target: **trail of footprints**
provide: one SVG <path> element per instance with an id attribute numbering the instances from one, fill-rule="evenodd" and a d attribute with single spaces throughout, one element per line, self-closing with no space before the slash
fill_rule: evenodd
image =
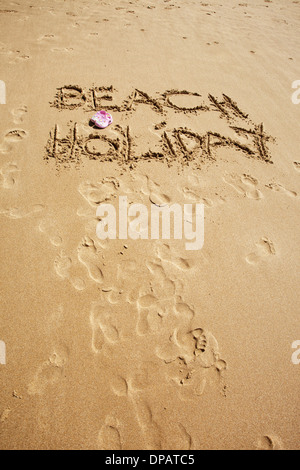
<path id="1" fill-rule="evenodd" d="M 227 368 L 226 362 L 221 359 L 217 342 L 213 335 L 201 328 L 192 327 L 197 317 L 195 310 L 182 299 L 182 283 L 175 277 L 170 280 L 163 266 L 172 263 L 179 273 L 192 269 L 188 262 L 174 254 L 168 245 L 158 245 L 155 260 L 146 262 L 148 275 L 138 292 L 127 292 L 127 302 L 131 305 L 136 318 L 136 338 L 154 334 L 160 339 L 157 347 L 153 352 L 155 358 L 161 362 L 167 382 L 177 384 L 179 398 L 184 401 L 203 395 L 207 385 L 216 381 L 224 387 L 224 373 Z M 162 449 L 162 431 L 153 414 L 152 408 L 142 394 L 152 384 L 158 367 L 147 364 L 145 372 L 129 377 L 115 375 L 111 381 L 111 390 L 117 397 L 128 399 L 144 438 L 145 448 L 158 450 Z M 90 320 L 92 332 L 92 351 L 98 355 L 108 350 L 111 363 L 118 358 L 118 347 L 123 343 L 122 324 L 118 324 L 116 309 L 125 308 L 123 301 L 117 301 L 107 296 L 105 300 L 91 303 Z M 118 448 L 121 441 L 119 427 L 105 422 L 100 431 L 98 441 L 102 449 L 110 449 Z M 125 261 L 118 272 L 129 280 L 137 269 L 136 261 Z M 182 425 L 180 429 L 185 448 L 191 448 L 193 440 Z M 128 349 L 127 361 L 136 360 L 135 352 L 132 360 Z M 210 370 L 214 371 L 213 378 L 209 377 Z"/>
<path id="2" fill-rule="evenodd" d="M 42 204 L 34 204 L 30 205 L 17 207 L 16 206 L 4 208 L 0 208 L 0 214 L 8 218 L 15 220 L 33 216 L 44 211 L 46 207 Z M 17 185 L 19 177 L 21 171 L 17 162 L 7 162 L 0 169 L 0 188 L 7 190 L 13 190 Z M 15 145 L 21 142 L 28 137 L 28 133 L 22 129 L 14 129 L 7 131 L 0 143 L 0 154 L 6 154 L 10 153 Z M 23 116 L 27 111 L 26 105 L 16 110 L 12 111 L 15 123 L 23 121 Z"/>
<path id="3" fill-rule="evenodd" d="M 193 263 L 177 254 L 167 243 L 158 243 L 153 261 L 147 260 L 146 265 L 151 282 L 145 281 L 145 285 L 127 292 L 126 302 L 132 306 L 136 313 L 136 337 L 141 338 L 147 335 L 165 334 L 165 340 L 159 343 L 154 352 L 155 357 L 164 365 L 166 379 L 178 387 L 178 396 L 184 401 L 201 397 L 210 383 L 219 383 L 225 395 L 227 389 L 223 378 L 228 365 L 220 356 L 218 342 L 209 331 L 195 325 L 197 317 L 194 307 L 184 301 L 180 276 L 193 268 Z M 120 375 L 113 378 L 111 387 L 114 394 L 119 397 L 125 397 L 129 399 L 145 441 L 147 449 L 162 449 L 161 430 L 153 415 L 151 406 L 143 397 L 143 390 L 148 384 L 141 379 L 137 384 L 133 377 L 125 378 Z M 91 303 L 90 320 L 92 333 L 91 342 L 93 352 L 98 355 L 102 353 L 107 344 L 117 350 L 122 338 L 122 332 L 115 318 L 113 306 L 119 307 L 118 287 L 107 291 L 106 300 Z M 49 386 L 57 384 L 61 380 L 67 360 L 66 352 L 55 352 L 40 366 L 28 388 L 29 395 L 43 395 Z M 77 258 L 92 282 L 103 285 L 104 279 L 102 255 L 94 239 L 86 235 L 78 245 Z M 79 188 L 80 193 L 94 211 L 101 202 L 108 201 L 115 197 L 120 188 L 120 184 L 115 178 L 107 178 L 99 183 L 82 183 Z M 122 449 L 121 425 L 116 418 L 108 417 L 97 435 L 100 449 L 111 450 Z M 55 271 L 60 278 L 69 281 L 76 290 L 82 290 L 87 287 L 83 278 L 73 275 L 74 261 L 64 251 L 60 251 L 54 262 Z M 224 181 L 245 197 L 258 200 L 264 197 L 258 187 L 258 181 L 250 176 L 225 175 Z M 143 193 L 153 204 L 162 205 L 170 203 L 170 197 L 163 192 L 157 183 L 145 176 Z M 257 245 L 256 250 L 247 256 L 246 261 L 250 264 L 257 264 L 263 259 L 276 253 L 273 243 L 267 238 L 263 238 Z M 42 219 L 39 224 L 39 231 L 47 236 L 51 244 L 58 249 L 62 246 L 63 241 L 52 219 Z M 0 170 L 0 183 L 2 188 L 9 189 L 14 187 L 19 170 L 17 164 L 9 163 Z M 31 208 L 23 210 L 16 209 L 2 210 L 2 214 L 12 218 L 19 218 L 44 210 L 43 206 L 37 205 Z M 5 137 L 0 150 L 6 150 L 5 144 L 22 141 L 27 135 L 25 131 L 10 131 Z M 192 448 L 193 440 L 183 425 L 179 423 L 186 448 Z M 197 190 L 198 180 L 194 180 L 195 191 L 185 188 L 182 193 L 189 199 L 198 199 Z M 274 183 L 267 186 L 274 191 L 286 192 L 288 196 L 296 197 L 296 193 L 287 191 L 283 186 Z M 136 270 L 136 261 L 128 261 L 125 270 L 129 269 L 130 277 Z M 165 269 L 170 265 L 175 269 L 173 278 L 168 277 Z M 270 447 L 278 445 L 266 437 L 262 442 Z M 124 268 L 119 266 L 117 278 L 124 276 Z M 208 207 L 212 206 L 211 200 L 202 200 Z M 16 115 L 16 119 L 21 119 L 21 115 Z"/>
<path id="4" fill-rule="evenodd" d="M 230 174 L 226 173 L 223 178 L 224 182 L 232 187 L 240 194 L 247 198 L 256 200 L 260 200 L 264 198 L 262 191 L 258 187 L 259 183 L 257 179 L 251 176 L 246 174 L 240 175 L 234 174 Z M 292 198 L 297 198 L 297 192 L 290 190 L 286 189 L 283 185 L 277 182 L 271 182 L 273 183 L 266 184 L 265 187 L 270 190 L 283 194 Z M 296 163 L 294 163 L 295 168 L 297 169 Z M 300 169 L 300 163 L 299 166 Z"/>
<path id="5" fill-rule="evenodd" d="M 241 176 L 234 174 L 225 174 L 224 178 L 223 178 L 226 183 L 231 186 L 240 194 L 247 198 L 252 199 L 258 200 L 263 198 L 263 194 L 261 192 L 257 187 L 258 185 L 258 181 L 250 175 L 245 174 Z"/>

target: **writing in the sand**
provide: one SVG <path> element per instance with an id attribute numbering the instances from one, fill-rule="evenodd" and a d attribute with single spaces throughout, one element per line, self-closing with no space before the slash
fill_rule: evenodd
<path id="1" fill-rule="evenodd" d="M 66 164 L 74 162 L 80 162 L 83 157 L 101 161 L 116 161 L 121 163 L 132 164 L 141 160 L 154 159 L 158 161 L 177 162 L 181 164 L 189 164 L 190 162 L 203 163 L 216 160 L 220 149 L 226 148 L 239 152 L 248 158 L 252 158 L 272 164 L 268 143 L 271 139 L 265 131 L 263 123 L 255 124 L 233 99 L 224 93 L 221 98 L 208 94 L 206 102 L 198 92 L 171 90 L 151 96 L 146 92 L 135 88 L 130 95 L 122 99 L 113 86 L 103 87 L 93 87 L 87 90 L 79 86 L 68 85 L 58 89 L 52 106 L 62 110 L 92 112 L 102 109 L 113 112 L 115 117 L 120 116 L 119 122 L 126 121 L 126 125 L 116 124 L 109 128 L 109 132 L 96 131 L 75 120 L 67 123 L 67 130 L 62 131 L 59 124 L 55 123 L 47 143 L 45 156 L 46 160 L 54 158 L 57 164 Z M 151 121 L 141 132 L 141 125 L 137 126 L 134 114 L 142 106 L 147 106 L 151 111 Z M 189 127 L 169 125 L 169 122 L 180 122 L 180 113 Z M 149 144 L 145 151 L 145 141 Z"/>

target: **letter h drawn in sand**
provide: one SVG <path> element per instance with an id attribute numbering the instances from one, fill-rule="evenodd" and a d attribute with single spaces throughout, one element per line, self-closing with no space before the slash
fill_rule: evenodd
<path id="1" fill-rule="evenodd" d="M 0 340 L 0 365 L 6 365 L 6 346 L 4 342 Z"/>
<path id="2" fill-rule="evenodd" d="M 6 103 L 6 85 L 4 81 L 0 80 L 0 104 L 1 104 L 5 105 Z"/>

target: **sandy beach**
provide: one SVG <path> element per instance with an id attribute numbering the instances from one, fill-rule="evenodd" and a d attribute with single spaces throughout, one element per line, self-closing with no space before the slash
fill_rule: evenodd
<path id="1" fill-rule="evenodd" d="M 230 0 L 208 3 L 195 0 L 116 1 L 0 0 L 0 218 L 1 222 L 0 397 L 0 450 L 9 450 L 255 450 L 300 450 L 300 356 L 299 299 L 300 247 L 299 215 L 300 187 L 299 91 L 300 2 L 288 0 Z M 119 215 L 119 198 L 126 198 L 129 210 L 139 203 L 149 211 L 177 205 L 194 211 L 197 204 L 205 205 L 204 248 L 188 250 L 185 239 L 133 239 L 129 237 L 101 240 L 97 234 L 101 204 L 113 205 Z M 91 125 L 90 119 L 100 109 L 110 113 L 114 122 L 103 130 Z"/>

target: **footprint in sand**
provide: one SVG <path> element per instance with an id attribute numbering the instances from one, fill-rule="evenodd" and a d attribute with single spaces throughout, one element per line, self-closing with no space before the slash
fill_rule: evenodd
<path id="1" fill-rule="evenodd" d="M 293 164 L 296 171 L 299 172 L 300 172 L 300 162 L 295 161 Z"/>
<path id="2" fill-rule="evenodd" d="M 137 308 L 138 316 L 136 326 L 136 332 L 138 336 L 143 336 L 153 331 L 158 329 L 162 316 L 159 309 L 158 300 L 155 296 L 148 294 L 142 295 L 137 299 Z"/>
<path id="3" fill-rule="evenodd" d="M 185 320 L 190 321 L 194 318 L 195 314 L 195 313 L 194 309 L 187 304 L 181 301 L 176 303 L 174 308 L 175 314 L 177 317 Z"/>
<path id="4" fill-rule="evenodd" d="M 58 53 L 70 53 L 74 51 L 74 49 L 72 48 L 53 48 L 52 47 L 51 52 Z"/>
<path id="5" fill-rule="evenodd" d="M 63 279 L 67 279 L 71 276 L 69 272 L 72 266 L 72 260 L 62 251 L 56 258 L 54 262 L 54 267 L 57 274 L 57 275 Z"/>
<path id="6" fill-rule="evenodd" d="M 94 302 L 92 305 L 90 317 L 90 321 L 92 328 L 92 348 L 95 353 L 98 354 L 101 352 L 105 343 L 112 344 L 116 344 L 119 340 L 119 332 L 113 321 L 112 309 L 108 306 Z"/>
<path id="7" fill-rule="evenodd" d="M 89 236 L 85 236 L 82 241 L 78 248 L 78 258 L 81 263 L 85 266 L 91 279 L 98 283 L 102 283 L 104 278 L 103 273 L 100 267 L 99 256 L 95 243 Z"/>
<path id="8" fill-rule="evenodd" d="M 54 350 L 53 354 L 39 367 L 34 377 L 32 382 L 28 386 L 28 391 L 27 389 L 29 395 L 43 395 L 46 391 L 49 386 L 53 386 L 61 380 L 63 376 L 65 365 L 67 364 L 68 356 L 68 351 L 66 347 L 60 346 Z"/>
<path id="9" fill-rule="evenodd" d="M 78 189 L 80 194 L 84 197 L 93 208 L 97 208 L 100 203 L 106 202 L 110 200 L 112 196 L 116 195 L 116 193 L 119 187 L 119 182 L 114 178 L 109 179 L 104 179 L 102 182 L 96 183 L 85 182 L 80 185 Z"/>
<path id="10" fill-rule="evenodd" d="M 12 112 L 13 120 L 14 124 L 18 124 L 22 123 L 28 111 L 28 110 L 26 106 L 22 106 L 18 108 L 13 110 Z"/>
<path id="11" fill-rule="evenodd" d="M 136 327 L 136 331 L 139 336 L 143 336 L 149 333 L 151 327 L 149 323 L 148 316 L 149 318 L 149 310 L 145 309 L 138 309 L 138 318 Z"/>
<path id="12" fill-rule="evenodd" d="M 200 196 L 197 192 L 192 189 L 187 188 L 183 188 L 182 192 L 185 198 L 196 203 L 205 205 L 205 207 L 209 208 L 213 206 L 213 202 L 212 200 L 208 198 L 204 198 Z"/>
<path id="13" fill-rule="evenodd" d="M 43 219 L 39 224 L 39 228 L 40 232 L 48 236 L 50 242 L 53 246 L 58 247 L 62 245 L 63 241 L 59 233 L 55 223 L 52 219 Z"/>
<path id="14" fill-rule="evenodd" d="M 120 425 L 119 421 L 115 418 L 108 416 L 105 421 L 105 423 L 102 427 L 99 433 L 98 438 L 98 443 L 101 450 L 122 450 L 122 443 L 120 431 Z"/>
<path id="15" fill-rule="evenodd" d="M 27 132 L 23 130 L 15 130 L 15 129 L 6 133 L 0 145 L 0 153 L 4 154 L 10 152 L 12 149 L 12 145 L 21 141 L 28 136 Z"/>
<path id="16" fill-rule="evenodd" d="M 54 267 L 56 272 L 58 276 L 62 278 L 63 280 L 68 279 L 74 288 L 79 291 L 82 291 L 86 288 L 86 284 L 84 280 L 78 277 L 71 276 L 71 275 L 70 271 L 73 265 L 72 259 L 66 255 L 64 251 L 62 251 L 56 258 L 54 262 Z"/>
<path id="17" fill-rule="evenodd" d="M 9 408 L 5 408 L 7 409 L 4 409 L 2 413 L 0 415 L 0 423 L 4 423 L 8 419 L 10 414 L 11 414 L 12 410 Z"/>
<path id="18" fill-rule="evenodd" d="M 149 199 L 151 203 L 159 207 L 170 204 L 171 200 L 169 196 L 164 193 L 161 189 L 160 185 L 153 181 L 147 176 L 146 175 L 147 180 L 147 184 L 148 190 L 147 195 L 149 195 Z"/>
<path id="19" fill-rule="evenodd" d="M 132 400 L 134 407 L 138 423 L 144 436 L 145 442 L 145 446 L 146 450 L 162 450 L 162 442 L 161 431 L 159 427 L 154 418 L 152 410 L 149 404 L 145 400 L 141 399 L 138 393 L 132 394 Z"/>
<path id="20" fill-rule="evenodd" d="M 11 189 L 15 186 L 16 182 L 16 173 L 20 172 L 20 171 L 16 163 L 12 162 L 8 162 L 0 171 L 0 187 L 1 187 L 5 189 Z"/>
<path id="21" fill-rule="evenodd" d="M 259 200 L 263 198 L 262 192 L 258 188 L 257 190 L 258 182 L 256 179 L 249 175 L 245 174 L 241 176 L 234 174 L 228 174 L 226 173 L 223 179 L 227 184 L 231 186 L 240 194 L 250 199 Z"/>
<path id="22" fill-rule="evenodd" d="M 115 376 L 111 381 L 111 386 L 112 390 L 115 395 L 120 397 L 124 397 L 128 395 L 129 387 L 128 383 L 126 379 L 120 376 Z"/>
<path id="23" fill-rule="evenodd" d="M 188 450 L 188 451 L 192 450 L 193 444 L 193 440 L 191 435 L 181 423 L 178 423 L 178 426 L 182 436 L 184 446 L 182 450 Z"/>
<path id="24" fill-rule="evenodd" d="M 142 194 L 148 196 L 151 203 L 155 205 L 160 207 L 171 203 L 171 198 L 162 190 L 160 185 L 152 180 L 146 175 L 138 174 L 134 179 L 142 181 L 143 186 L 141 189 Z"/>
<path id="25" fill-rule="evenodd" d="M 20 61 L 26 61 L 30 59 L 30 56 L 25 54 L 23 54 L 19 51 L 11 51 L 12 55 L 12 61 L 10 61 L 10 64 L 16 64 Z"/>
<path id="26" fill-rule="evenodd" d="M 167 367 L 167 377 L 180 387 L 181 395 L 182 399 L 186 400 L 203 394 L 207 383 L 206 374 L 207 376 L 208 370 L 218 383 L 222 382 L 224 373 L 227 368 L 227 364 L 224 360 L 220 359 L 219 347 L 216 338 L 208 331 L 198 328 L 191 330 L 187 326 L 191 322 L 185 322 L 186 326 L 182 328 L 176 329 L 166 342 L 160 346 L 156 348 L 156 356 L 163 361 Z"/>
<path id="27" fill-rule="evenodd" d="M 186 271 L 190 269 L 191 267 L 191 262 L 186 259 L 177 256 L 173 254 L 169 245 L 168 244 L 164 244 L 158 248 L 157 251 L 157 255 L 160 260 L 168 262 L 172 264 L 177 268 L 182 271 Z"/>
<path id="28" fill-rule="evenodd" d="M 52 40 L 56 37 L 52 34 L 47 34 L 45 35 L 44 35 L 38 38 L 38 41 Z"/>
<path id="29" fill-rule="evenodd" d="M 285 194 L 290 197 L 294 198 L 297 197 L 297 193 L 294 191 L 287 190 L 285 187 L 278 183 L 271 183 L 267 185 L 266 184 L 266 188 L 273 190 L 271 191 L 279 192 Z"/>
<path id="30" fill-rule="evenodd" d="M 76 290 L 81 291 L 85 290 L 86 288 L 86 284 L 84 280 L 78 277 L 74 278 L 71 278 L 70 281 L 72 285 Z"/>
<path id="31" fill-rule="evenodd" d="M 263 238 L 262 238 L 260 242 L 256 244 L 257 248 L 255 252 L 249 254 L 246 258 L 247 263 L 248 263 L 252 265 L 256 265 L 257 264 L 265 258 L 271 255 L 276 255 L 276 251 L 273 242 L 269 239 L 265 237 Z"/>
<path id="32" fill-rule="evenodd" d="M 5 134 L 4 139 L 5 141 L 9 142 L 13 142 L 13 143 L 22 141 L 22 140 L 28 136 L 27 132 L 23 130 L 12 130 Z"/>
<path id="33" fill-rule="evenodd" d="M 281 441 L 278 437 L 269 435 L 264 436 L 258 440 L 257 447 L 258 450 L 283 450 L 283 446 Z"/>
<path id="34" fill-rule="evenodd" d="M 17 208 L 17 207 L 6 209 L 0 209 L 0 214 L 12 219 L 20 219 L 31 216 L 44 210 L 45 210 L 45 206 L 44 206 L 40 204 L 36 204 L 36 205 L 29 206 L 28 208 Z"/>

